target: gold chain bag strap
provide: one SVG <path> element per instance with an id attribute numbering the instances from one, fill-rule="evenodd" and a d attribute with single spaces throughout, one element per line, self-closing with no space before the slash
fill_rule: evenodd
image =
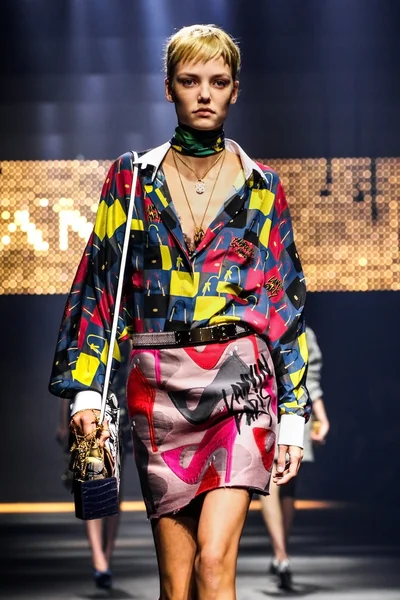
<path id="1" fill-rule="evenodd" d="M 99 419 L 94 412 L 95 430 L 87 436 L 80 436 L 75 431 L 75 440 L 71 448 L 71 469 L 74 473 L 73 486 L 72 490 L 74 495 L 76 517 L 85 520 L 96 519 L 117 514 L 119 510 L 120 452 L 119 417 L 120 412 L 117 397 L 109 389 L 114 347 L 116 342 L 117 329 L 126 262 L 127 258 L 136 187 L 138 175 L 138 166 L 134 164 L 133 178 L 126 223 L 114 310 L 106 367 L 102 398 L 101 412 Z M 110 436 L 105 443 L 104 449 L 98 445 L 98 436 L 102 429 L 106 418 Z M 138 160 L 138 154 L 133 151 L 134 163 Z"/>

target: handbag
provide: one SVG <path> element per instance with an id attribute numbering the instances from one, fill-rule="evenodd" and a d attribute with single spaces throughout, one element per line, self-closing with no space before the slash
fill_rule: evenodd
<path id="1" fill-rule="evenodd" d="M 120 411 L 117 398 L 109 389 L 110 377 L 117 329 L 124 276 L 130 236 L 130 224 L 132 220 L 134 200 L 138 173 L 138 168 L 135 164 L 127 216 L 113 317 L 102 396 L 101 413 L 92 436 L 82 436 L 75 432 L 75 438 L 70 451 L 71 453 L 70 469 L 73 473 L 72 492 L 74 496 L 75 510 L 76 517 L 85 520 L 90 520 L 117 515 L 119 510 L 120 454 L 121 450 L 120 421 Z M 102 428 L 106 418 L 110 435 L 103 448 L 98 445 L 98 435 Z M 138 158 L 137 153 L 133 152 L 134 160 Z"/>

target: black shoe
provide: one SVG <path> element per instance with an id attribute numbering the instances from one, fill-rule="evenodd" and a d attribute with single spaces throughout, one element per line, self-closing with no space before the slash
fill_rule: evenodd
<path id="1" fill-rule="evenodd" d="M 287 561 L 280 562 L 277 571 L 278 583 L 278 587 L 283 590 L 289 591 L 293 591 L 292 577 L 292 573 L 289 561 L 285 560 Z"/>
<path id="2" fill-rule="evenodd" d="M 276 576 L 278 574 L 278 570 L 279 562 L 275 559 L 273 559 L 270 564 L 269 570 L 269 574 L 272 575 Z"/>
<path id="3" fill-rule="evenodd" d="M 107 590 L 111 589 L 112 585 L 112 574 L 110 570 L 108 569 L 105 571 L 99 571 L 95 569 L 94 570 L 93 574 L 96 587 L 97 587 L 101 589 L 107 589 Z"/>

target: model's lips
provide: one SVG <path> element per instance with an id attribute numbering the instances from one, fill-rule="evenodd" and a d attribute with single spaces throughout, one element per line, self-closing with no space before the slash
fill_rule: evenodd
<path id="1" fill-rule="evenodd" d="M 195 111 L 194 110 L 195 114 L 202 113 L 215 114 L 213 110 L 205 108 L 202 108 Z"/>

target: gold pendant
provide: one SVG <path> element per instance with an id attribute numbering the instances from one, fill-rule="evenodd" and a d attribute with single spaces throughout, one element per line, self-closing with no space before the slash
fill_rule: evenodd
<path id="1" fill-rule="evenodd" d="M 205 234 L 205 233 L 202 227 L 196 227 L 194 233 L 194 242 L 196 247 L 199 245 L 203 238 Z"/>
<path id="2" fill-rule="evenodd" d="M 203 194 L 205 191 L 205 183 L 203 180 L 199 179 L 198 179 L 195 184 L 195 187 L 196 193 L 201 194 Z"/>

